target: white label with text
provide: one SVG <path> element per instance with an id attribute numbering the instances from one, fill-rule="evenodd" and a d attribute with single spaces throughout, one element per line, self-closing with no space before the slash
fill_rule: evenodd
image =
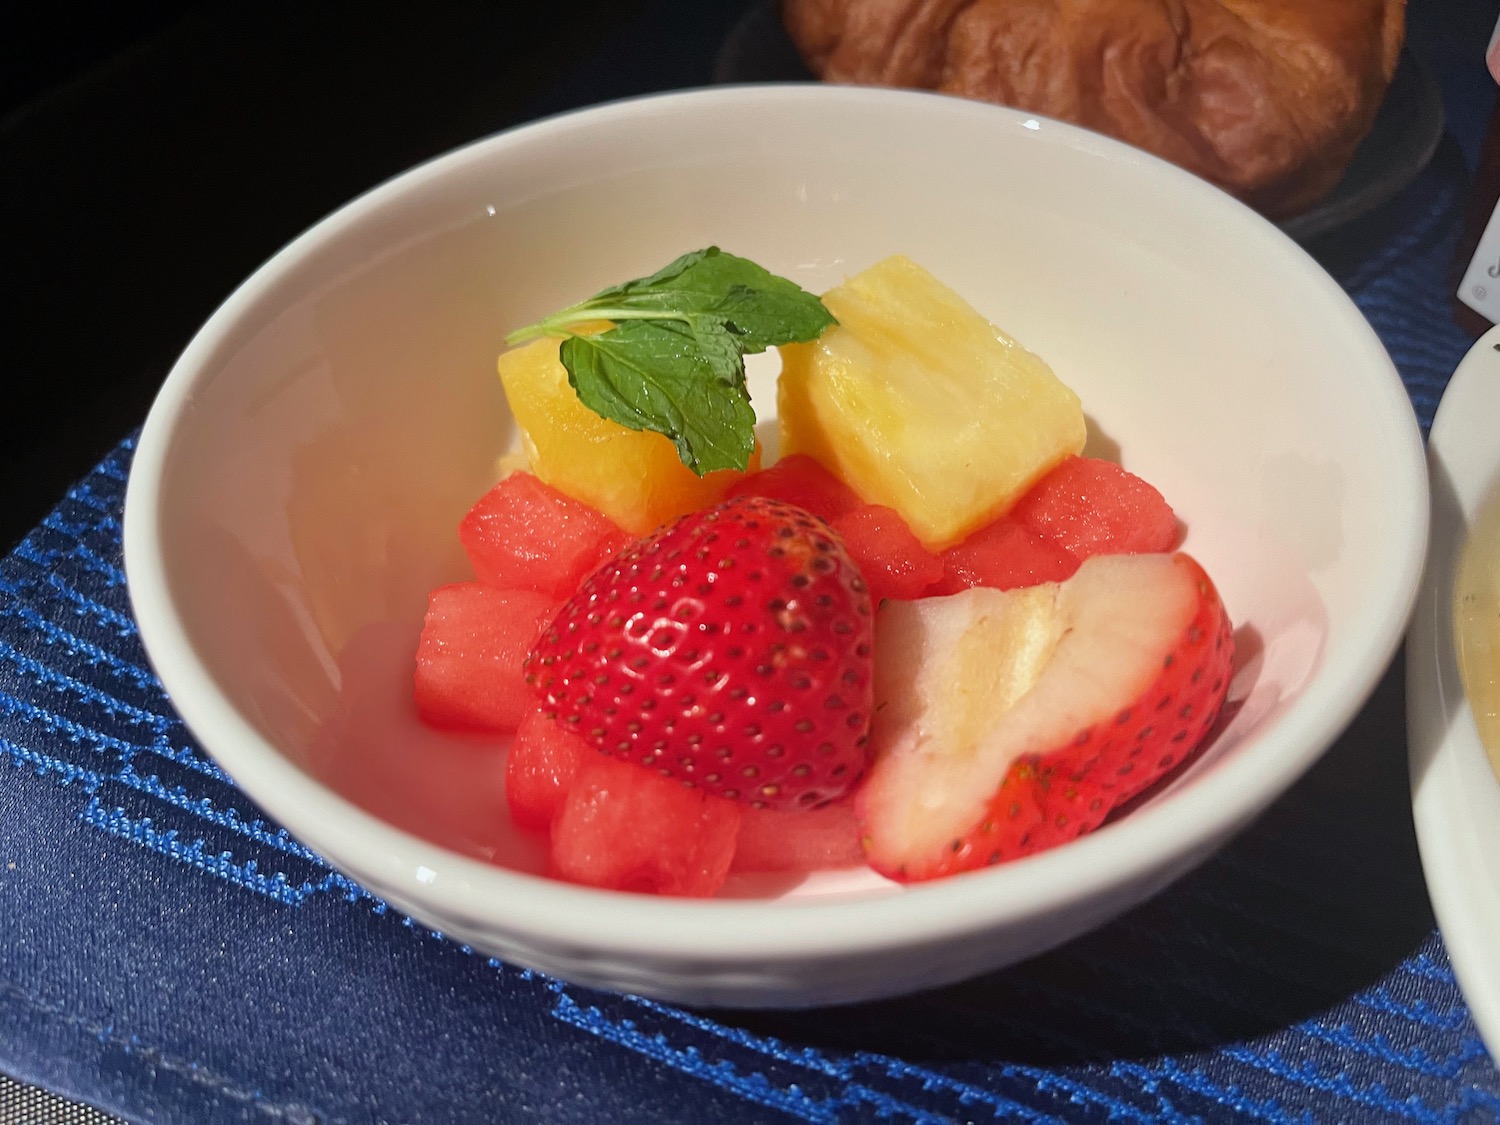
<path id="1" fill-rule="evenodd" d="M 1500 323 L 1500 207 L 1496 207 L 1487 224 L 1482 237 L 1460 283 L 1457 295 L 1462 302 L 1494 323 Z"/>

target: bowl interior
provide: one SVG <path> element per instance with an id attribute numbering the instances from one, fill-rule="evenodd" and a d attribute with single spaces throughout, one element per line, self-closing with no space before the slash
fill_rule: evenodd
<path id="1" fill-rule="evenodd" d="M 1344 295 L 1285 237 L 1211 188 L 1144 155 L 1045 119 L 935 96 L 859 90 L 766 88 L 669 97 L 605 108 L 481 142 L 373 191 L 309 232 L 240 289 L 184 354 L 148 426 L 149 480 L 131 486 L 152 544 L 127 558 L 149 644 L 157 613 L 172 614 L 182 644 L 151 646 L 163 679 L 201 738 L 241 781 L 256 756 L 275 752 L 389 822 L 455 850 L 525 871 L 537 868 L 536 847 L 494 823 L 502 794 L 490 742 L 424 733 L 409 712 L 410 652 L 430 588 L 469 576 L 453 528 L 496 475 L 495 461 L 516 439 L 493 368 L 506 331 L 696 247 L 718 243 L 818 292 L 892 252 L 911 255 L 1050 364 L 1084 399 L 1094 447 L 1157 484 L 1188 526 L 1187 545 L 1221 586 L 1241 647 L 1230 720 L 1211 750 L 1137 814 L 1158 828 L 1243 819 L 1306 766 L 1358 704 L 1396 642 L 1409 605 L 1425 522 L 1414 427 L 1390 362 Z M 736 887 L 744 895 L 840 896 L 885 890 L 873 874 Z M 751 367 L 762 419 L 774 414 L 774 358 Z M 1214 790 L 1223 808 L 1192 811 L 1191 793 L 1227 771 L 1239 780 Z M 249 734 L 223 739 L 204 727 L 231 712 Z M 272 807 L 289 820 L 320 815 L 314 786 L 297 809 Z"/>

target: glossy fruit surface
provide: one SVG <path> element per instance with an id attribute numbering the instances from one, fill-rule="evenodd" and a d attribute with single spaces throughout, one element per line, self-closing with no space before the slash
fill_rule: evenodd
<path id="1" fill-rule="evenodd" d="M 812 808 L 845 794 L 864 772 L 871 712 L 872 611 L 865 584 L 841 544 L 822 521 L 795 507 L 759 497 L 742 497 L 685 518 L 633 546 L 589 576 L 540 636 L 527 661 L 527 675 L 545 709 L 598 750 L 717 795 L 771 808 Z"/>

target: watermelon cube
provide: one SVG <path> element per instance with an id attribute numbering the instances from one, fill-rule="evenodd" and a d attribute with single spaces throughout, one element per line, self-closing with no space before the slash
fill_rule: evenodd
<path id="1" fill-rule="evenodd" d="M 498 589 L 531 590 L 558 599 L 568 597 L 606 551 L 611 555 L 630 540 L 614 523 L 598 511 L 561 493 L 528 472 L 514 472 L 498 483 L 475 504 L 459 524 L 459 536 L 479 582 Z"/>
<path id="2" fill-rule="evenodd" d="M 855 866 L 864 863 L 853 799 L 843 799 L 819 809 L 786 811 L 745 807 L 742 811 L 732 870 L 754 872 L 808 871 Z"/>
<path id="3" fill-rule="evenodd" d="M 582 765 L 598 753 L 580 737 L 564 729 L 539 709 L 527 714 L 518 728 L 507 759 L 505 778 L 507 803 L 513 821 L 523 829 L 546 831 Z"/>
<path id="4" fill-rule="evenodd" d="M 692 897 L 710 897 L 722 886 L 732 861 L 741 813 L 738 803 L 702 793 L 636 764 L 593 754 L 577 775 L 551 824 L 551 871 L 557 877 L 577 883 L 624 891 Z"/>
<path id="5" fill-rule="evenodd" d="M 1111 461 L 1080 456 L 1068 458 L 1041 479 L 1018 501 L 1009 514 L 1013 519 L 1069 551 L 1080 561 L 1101 554 L 1159 553 L 1172 550 L 1180 539 L 1176 515 L 1155 487 Z"/>
<path id="6" fill-rule="evenodd" d="M 726 498 L 745 496 L 764 496 L 797 506 L 829 522 L 861 506 L 863 502 L 855 492 L 810 456 L 803 454 L 794 454 L 782 458 L 769 468 L 747 476 L 727 491 Z"/>
<path id="7" fill-rule="evenodd" d="M 476 583 L 455 583 L 433 590 L 417 647 L 414 694 L 420 716 L 433 727 L 511 732 L 535 708 L 535 699 L 524 679 L 523 662 L 537 634 L 557 611 L 558 601 L 531 590 L 500 590 Z"/>
<path id="8" fill-rule="evenodd" d="M 862 505 L 831 520 L 831 526 L 841 539 L 863 576 L 875 604 L 886 598 L 908 600 L 920 597 L 928 587 L 943 576 L 943 564 L 938 556 L 924 547 L 896 510 L 880 505 Z"/>
<path id="9" fill-rule="evenodd" d="M 980 586 L 1003 590 L 1065 580 L 1076 571 L 1081 562 L 1071 553 L 1010 517 L 1002 517 L 941 554 L 942 576 L 927 590 L 928 596 L 954 594 L 971 587 Z"/>
<path id="10" fill-rule="evenodd" d="M 578 581 L 564 596 L 569 596 L 586 575 L 595 568 L 612 559 L 635 541 L 635 537 L 626 532 L 614 530 L 604 535 L 597 544 L 592 562 L 583 571 Z"/>

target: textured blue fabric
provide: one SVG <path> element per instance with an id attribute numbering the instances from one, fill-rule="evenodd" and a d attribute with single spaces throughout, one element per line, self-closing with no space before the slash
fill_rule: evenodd
<path id="1" fill-rule="evenodd" d="M 125 441 L 0 566 L 0 1069 L 141 1122 L 433 1123 L 503 1122 L 1372 1121 L 1500 1121 L 1500 1075 L 1482 1048 L 1435 933 L 1415 850 L 1407 793 L 1400 661 L 1332 752 L 1261 819 L 1204 867 L 1118 922 L 1034 961 L 956 988 L 877 1004 L 804 1013 L 712 1013 L 581 990 L 474 954 L 413 924 L 330 869 L 256 810 L 186 736 L 144 663 L 120 572 L 120 504 L 132 446 Z M 1425 427 L 1467 340 L 1450 322 L 1449 274 L 1467 182 L 1461 146 L 1447 142 L 1419 183 L 1379 214 L 1316 249 L 1387 342 Z"/>

